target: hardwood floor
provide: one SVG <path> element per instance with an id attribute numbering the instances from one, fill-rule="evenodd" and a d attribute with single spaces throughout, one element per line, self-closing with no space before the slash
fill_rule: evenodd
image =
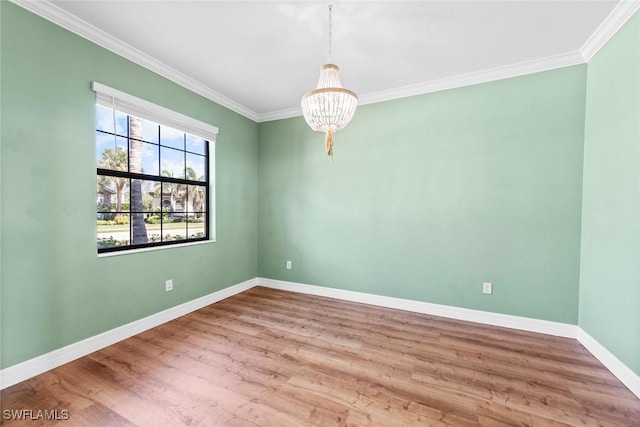
<path id="1" fill-rule="evenodd" d="M 4 427 L 47 425 L 72 426 L 179 426 L 248 425 L 299 426 L 303 425 L 564 426 L 640 426 L 640 401 L 575 340 L 499 328 L 330 299 L 257 287 L 104 349 L 2 391 L 2 411 L 31 409 L 33 419 L 39 410 L 68 411 L 69 420 L 3 420 Z"/>

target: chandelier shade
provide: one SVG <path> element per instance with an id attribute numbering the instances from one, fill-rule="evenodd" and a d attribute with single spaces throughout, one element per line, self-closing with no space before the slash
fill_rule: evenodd
<path id="1" fill-rule="evenodd" d="M 339 74 L 339 67 L 334 64 L 325 64 L 322 69 L 318 83 L 317 88 L 305 94 L 301 100 L 301 104 L 305 120 L 312 130 L 317 131 L 326 132 L 330 129 L 333 133 L 343 128 L 350 122 L 354 115 L 358 104 L 358 97 L 353 91 L 343 88 L 340 83 Z"/>
<path id="2" fill-rule="evenodd" d="M 347 125 L 355 114 L 358 103 L 358 96 L 352 91 L 342 87 L 339 76 L 339 67 L 332 63 L 328 63 L 322 66 L 320 75 L 316 89 L 308 92 L 301 98 L 301 105 L 304 119 L 313 131 L 325 132 L 325 142 L 326 154 L 331 156 L 333 152 L 333 134 Z M 329 6 L 329 62 L 331 61 L 331 14 L 332 6 Z"/>

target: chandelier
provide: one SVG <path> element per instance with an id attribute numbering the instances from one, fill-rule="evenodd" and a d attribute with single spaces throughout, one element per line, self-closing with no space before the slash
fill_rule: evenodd
<path id="1" fill-rule="evenodd" d="M 325 132 L 325 150 L 328 157 L 333 155 L 333 134 L 347 125 L 354 116 L 358 102 L 357 95 L 352 91 L 342 87 L 339 76 L 339 67 L 331 62 L 331 20 L 332 6 L 329 4 L 329 48 L 328 63 L 322 66 L 320 75 L 316 89 L 308 92 L 301 98 L 301 106 L 305 120 L 313 131 Z"/>

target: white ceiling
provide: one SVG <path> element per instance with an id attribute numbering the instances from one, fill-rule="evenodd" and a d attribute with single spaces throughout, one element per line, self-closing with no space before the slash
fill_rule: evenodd
<path id="1" fill-rule="evenodd" d="M 638 7 L 638 2 L 597 0 L 531 1 L 510 0 L 490 1 L 359 1 L 333 0 L 333 62 L 340 66 L 343 85 L 359 94 L 361 104 L 585 62 Z M 42 1 L 12 0 L 23 6 L 256 121 L 298 115 L 301 95 L 315 87 L 321 65 L 328 61 L 328 1 L 192 1 L 182 0 L 76 1 L 60 0 Z"/>

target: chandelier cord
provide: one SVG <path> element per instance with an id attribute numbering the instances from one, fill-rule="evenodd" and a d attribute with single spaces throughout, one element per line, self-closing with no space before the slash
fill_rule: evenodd
<path id="1" fill-rule="evenodd" d="M 329 45 L 328 58 L 328 62 L 331 63 L 331 58 L 332 54 L 331 50 L 332 46 L 332 6 L 330 3 L 329 8 Z"/>

